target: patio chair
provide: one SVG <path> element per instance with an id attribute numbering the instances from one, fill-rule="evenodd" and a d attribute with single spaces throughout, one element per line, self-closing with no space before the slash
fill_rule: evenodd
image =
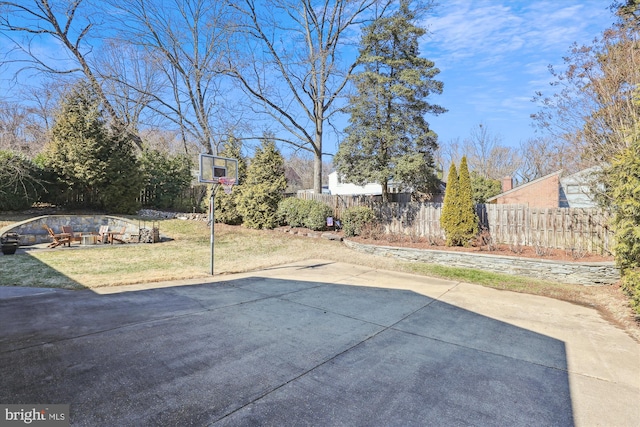
<path id="1" fill-rule="evenodd" d="M 72 242 L 76 241 L 77 242 L 81 242 L 81 236 L 79 233 L 75 234 L 72 227 L 70 226 L 62 226 L 63 233 L 66 233 L 70 235 L 70 241 Z"/>
<path id="2" fill-rule="evenodd" d="M 108 241 L 108 231 L 109 227 L 108 225 L 104 225 L 99 228 L 97 241 L 101 243 L 107 243 Z"/>
<path id="3" fill-rule="evenodd" d="M 69 235 L 65 233 L 60 234 L 56 234 L 52 229 L 45 224 L 43 226 L 47 231 L 50 236 L 54 241 L 47 246 L 50 248 L 54 248 L 62 245 L 66 245 L 71 246 L 71 240 Z"/>
<path id="4" fill-rule="evenodd" d="M 112 245 L 114 241 L 116 241 L 120 243 L 126 243 L 125 239 L 124 238 L 126 231 L 126 226 L 123 226 L 119 232 L 117 231 L 109 233 L 111 236 L 111 243 Z"/>

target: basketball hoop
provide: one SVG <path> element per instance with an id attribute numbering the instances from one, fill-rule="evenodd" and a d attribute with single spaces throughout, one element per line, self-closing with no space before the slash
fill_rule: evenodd
<path id="1" fill-rule="evenodd" d="M 232 189 L 235 184 L 236 180 L 234 178 L 224 177 L 220 177 L 219 179 L 218 177 L 218 182 L 221 186 L 222 184 L 223 189 L 226 194 L 230 194 L 232 193 Z"/>

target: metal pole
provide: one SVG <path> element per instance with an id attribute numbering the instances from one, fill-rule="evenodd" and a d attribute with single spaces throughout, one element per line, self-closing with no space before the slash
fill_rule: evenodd
<path id="1" fill-rule="evenodd" d="M 210 264 L 210 273 L 213 277 L 214 273 L 214 232 L 215 214 L 214 197 L 216 189 L 215 183 L 212 188 L 210 200 L 210 212 L 209 216 L 210 224 L 210 251 L 211 255 Z"/>

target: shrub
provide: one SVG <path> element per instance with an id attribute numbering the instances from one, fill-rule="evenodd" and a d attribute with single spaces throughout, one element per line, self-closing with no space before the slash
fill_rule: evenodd
<path id="1" fill-rule="evenodd" d="M 219 153 L 220 156 L 238 160 L 238 181 L 234 187 L 230 195 L 219 189 L 215 197 L 214 203 L 215 207 L 215 221 L 231 225 L 238 225 L 243 223 L 243 218 L 238 209 L 238 205 L 241 194 L 241 190 L 243 182 L 246 178 L 247 166 L 247 162 L 245 158 L 242 154 L 242 145 L 240 141 L 232 137 L 225 142 L 222 150 Z"/>
<path id="2" fill-rule="evenodd" d="M 622 276 L 622 286 L 625 292 L 629 295 L 631 304 L 639 315 L 640 313 L 640 191 L 640 159 L 637 154 L 640 149 L 640 128 L 638 133 L 631 142 L 629 147 L 613 159 L 608 172 L 614 179 L 617 185 L 611 189 L 614 215 L 613 226 L 616 241 L 615 252 L 616 261 L 621 270 Z"/>
<path id="3" fill-rule="evenodd" d="M 288 198 L 281 201 L 278 206 L 277 215 L 281 222 L 292 227 L 306 227 L 318 231 L 326 229 L 326 218 L 332 215 L 332 209 L 322 202 L 311 200 L 306 200 L 295 198 Z"/>
<path id="4" fill-rule="evenodd" d="M 304 223 L 303 208 L 304 200 L 293 197 L 289 197 L 280 201 L 278 205 L 277 215 L 281 223 L 282 224 L 286 224 L 292 227 L 301 227 Z"/>
<path id="5" fill-rule="evenodd" d="M 308 228 L 318 231 L 325 230 L 326 228 L 326 221 L 327 217 L 332 216 L 333 210 L 328 206 L 322 202 L 309 200 L 306 206 L 308 210 L 306 216 L 304 220 L 304 225 Z"/>
<path id="6" fill-rule="evenodd" d="M 621 282 L 623 291 L 629 295 L 630 299 L 630 305 L 636 312 L 640 314 L 640 269 L 635 269 L 631 270 L 627 269 L 624 273 L 622 277 L 622 282 Z"/>
<path id="7" fill-rule="evenodd" d="M 345 236 L 350 237 L 357 236 L 361 234 L 365 226 L 374 222 L 375 216 L 373 209 L 363 206 L 358 206 L 347 209 L 342 216 L 343 227 Z"/>
<path id="8" fill-rule="evenodd" d="M 445 232 L 448 246 L 469 246 L 478 233 L 478 219 L 475 212 L 470 178 L 467 165 L 466 157 L 462 157 L 458 175 L 455 164 L 452 164 L 449 172 L 445 194 L 444 204 L 441 217 L 441 223 Z"/>

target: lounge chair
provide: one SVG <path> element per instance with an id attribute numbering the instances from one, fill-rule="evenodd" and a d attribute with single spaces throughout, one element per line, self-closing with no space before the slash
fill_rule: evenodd
<path id="1" fill-rule="evenodd" d="M 126 231 L 126 226 L 125 226 L 121 228 L 121 231 L 117 232 L 117 231 L 109 233 L 111 236 L 111 244 L 113 244 L 115 240 L 116 241 L 122 243 L 126 243 L 124 239 L 124 238 Z"/>
<path id="2" fill-rule="evenodd" d="M 107 243 L 109 238 L 109 236 L 108 232 L 109 226 L 108 225 L 104 225 L 99 228 L 97 241 L 101 243 Z"/>
<path id="3" fill-rule="evenodd" d="M 54 248 L 58 246 L 65 245 L 71 246 L 71 239 L 69 234 L 65 233 L 57 234 L 49 227 L 45 224 L 43 226 L 47 231 L 50 236 L 54 241 L 47 246 L 50 248 Z"/>
<path id="4" fill-rule="evenodd" d="M 70 226 L 62 226 L 63 233 L 66 233 L 70 235 L 70 241 L 73 242 L 81 242 L 81 237 L 80 233 L 76 234 L 73 232 L 73 228 Z"/>

